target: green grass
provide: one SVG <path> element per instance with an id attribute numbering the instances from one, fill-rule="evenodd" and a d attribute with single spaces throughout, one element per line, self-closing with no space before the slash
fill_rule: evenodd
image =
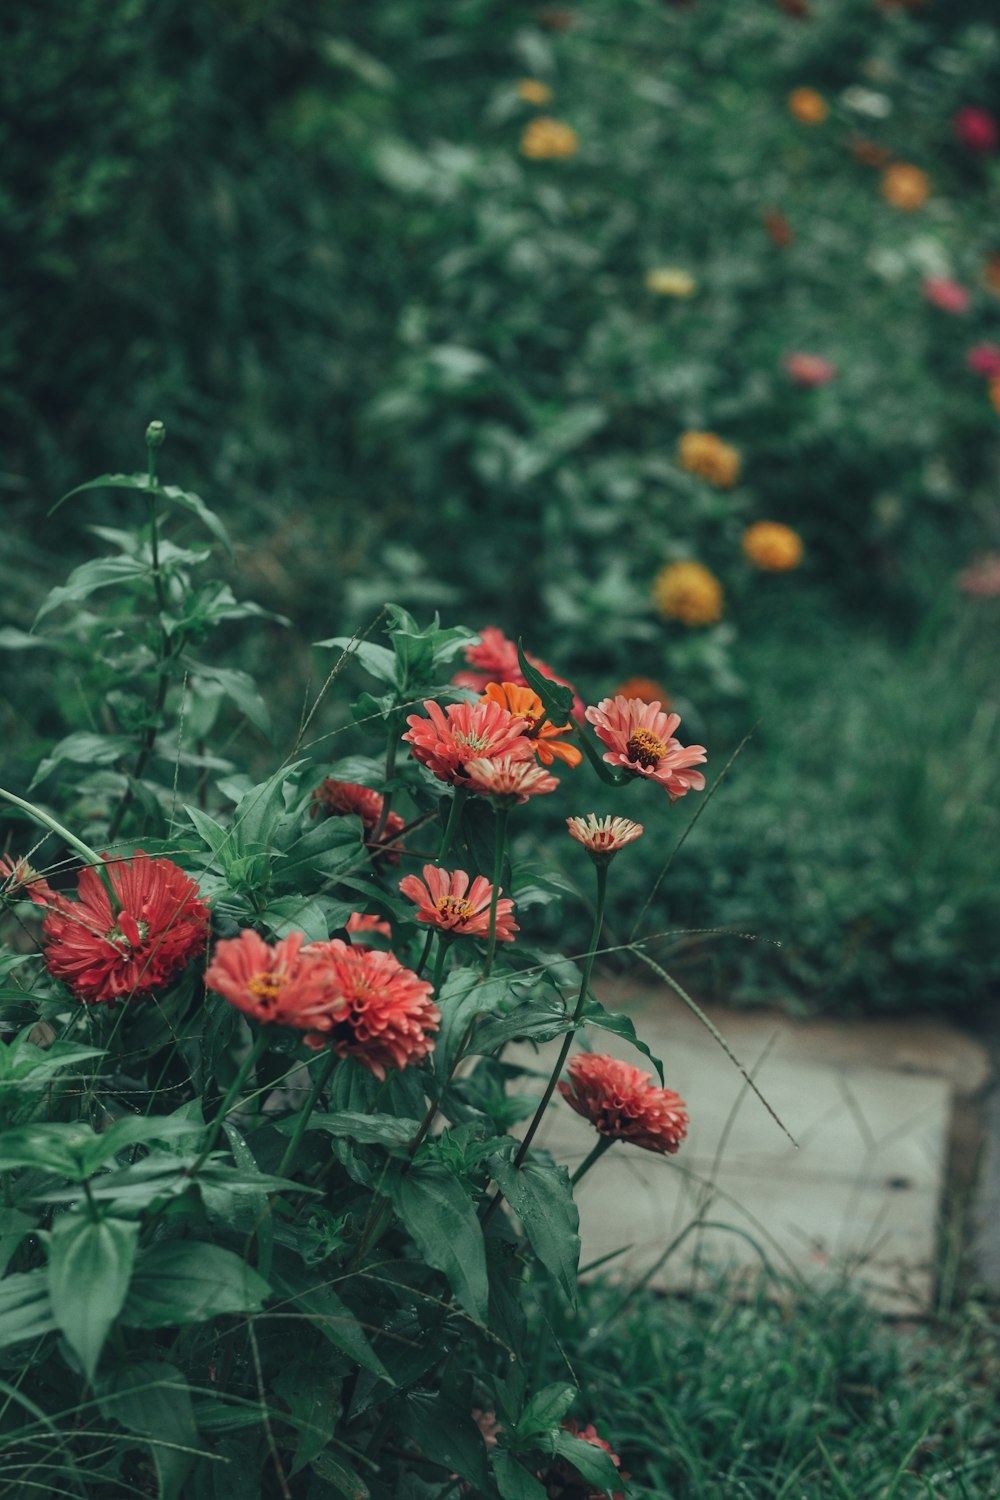
<path id="1" fill-rule="evenodd" d="M 939 1500 L 983 1500 L 1000 1495 L 1000 1447 L 993 1400 L 1000 1352 L 999 1328 L 974 1308 L 947 1325 L 901 1331 L 876 1316 L 844 1288 L 812 1293 L 787 1304 L 770 1298 L 765 1284 L 751 1301 L 736 1302 L 723 1284 L 688 1300 L 637 1295 L 622 1307 L 622 1289 L 596 1285 L 584 1290 L 576 1315 L 563 1314 L 538 1331 L 540 1374 L 551 1381 L 571 1374 L 590 1399 L 579 1421 L 594 1421 L 631 1476 L 629 1500 Z"/>

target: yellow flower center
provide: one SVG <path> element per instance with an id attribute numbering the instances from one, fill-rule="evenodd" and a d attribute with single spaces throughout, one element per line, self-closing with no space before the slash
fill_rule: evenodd
<path id="1" fill-rule="evenodd" d="M 666 755 L 667 745 L 648 728 L 639 727 L 634 730 L 626 745 L 626 755 L 629 760 L 648 768 L 654 766 Z"/>
<path id="2" fill-rule="evenodd" d="M 467 749 L 476 754 L 487 747 L 489 742 L 489 736 L 465 735 L 459 731 L 455 731 L 454 738 L 456 743 L 464 745 Z"/>
<path id="3" fill-rule="evenodd" d="M 470 902 L 457 896 L 447 895 L 439 898 L 436 903 L 436 909 L 445 918 L 460 921 L 467 921 L 476 914 L 476 909 Z"/>
<path id="4" fill-rule="evenodd" d="M 247 987 L 249 992 L 265 1006 L 274 1004 L 277 1000 L 281 991 L 287 982 L 287 975 L 270 971 L 266 971 L 255 976 L 249 981 Z"/>

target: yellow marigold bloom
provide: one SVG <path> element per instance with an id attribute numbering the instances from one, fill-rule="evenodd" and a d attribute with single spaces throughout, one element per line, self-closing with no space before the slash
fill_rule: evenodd
<path id="1" fill-rule="evenodd" d="M 539 80 L 527 78 L 520 81 L 517 85 L 517 94 L 524 101 L 537 106 L 543 106 L 549 103 L 553 97 L 552 90 L 549 86 Z"/>
<path id="2" fill-rule="evenodd" d="M 522 133 L 520 149 L 522 154 L 531 159 L 559 159 L 571 157 L 578 151 L 578 135 L 570 126 L 546 116 L 539 116 L 529 122 Z"/>
<path id="3" fill-rule="evenodd" d="M 815 90 L 807 87 L 800 87 L 792 91 L 788 98 L 788 108 L 793 117 L 802 124 L 817 125 L 824 123 L 829 115 L 829 106 L 823 96 Z"/>
<path id="4" fill-rule="evenodd" d="M 744 553 L 756 567 L 769 571 L 787 571 L 796 568 L 801 562 L 804 548 L 801 538 L 794 530 L 780 523 L 761 521 L 750 526 L 744 533 L 742 541 Z"/>
<path id="5" fill-rule="evenodd" d="M 678 447 L 678 456 L 681 467 L 721 488 L 731 488 L 738 480 L 741 468 L 741 459 L 738 451 L 711 432 L 689 431 L 682 435 Z"/>
<path id="6" fill-rule="evenodd" d="M 1000 416 L 1000 376 L 994 376 L 989 380 L 988 384 L 989 398 L 994 409 Z"/>
<path id="7" fill-rule="evenodd" d="M 707 568 L 695 561 L 681 561 L 664 566 L 656 576 L 653 588 L 653 600 L 659 612 L 667 618 L 678 619 L 690 627 L 713 624 L 722 617 L 723 591 L 719 582 Z"/>
<path id="8" fill-rule="evenodd" d="M 931 191 L 930 179 L 922 169 L 907 163 L 896 163 L 886 168 L 881 180 L 881 194 L 891 206 L 902 211 L 913 211 L 919 209 L 926 201 Z"/>
<path id="9" fill-rule="evenodd" d="M 697 282 L 690 273 L 680 268 L 670 267 L 662 267 L 649 270 L 644 281 L 649 291 L 659 295 L 683 298 L 692 296 L 697 289 Z"/>

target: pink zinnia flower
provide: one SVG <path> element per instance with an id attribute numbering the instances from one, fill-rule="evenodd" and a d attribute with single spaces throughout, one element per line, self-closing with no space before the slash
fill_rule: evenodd
<path id="1" fill-rule="evenodd" d="M 926 278 L 923 283 L 923 291 L 927 300 L 940 309 L 950 313 L 961 313 L 967 310 L 970 304 L 970 293 L 951 277 Z"/>
<path id="2" fill-rule="evenodd" d="M 969 149 L 983 153 L 991 153 L 996 151 L 999 139 L 996 119 L 990 112 L 983 108 L 975 106 L 967 106 L 958 110 L 953 118 L 953 126 L 956 137 L 960 143 Z"/>
<path id="3" fill-rule="evenodd" d="M 981 343 L 970 348 L 967 353 L 966 360 L 967 367 L 973 372 L 986 378 L 993 378 L 1000 375 L 1000 347 L 989 343 Z"/>
<path id="4" fill-rule="evenodd" d="M 414 756 L 440 780 L 457 784 L 466 784 L 466 762 L 478 757 L 506 756 L 514 760 L 534 760 L 534 744 L 527 738 L 528 722 L 494 702 L 449 704 L 444 711 L 435 701 L 425 701 L 423 705 L 430 719 L 415 715 L 408 716 L 409 731 L 401 737 L 411 745 Z"/>
<path id="5" fill-rule="evenodd" d="M 66 984 L 83 1003 L 113 1002 L 162 988 L 205 946 L 209 921 L 208 907 L 199 900 L 198 885 L 170 860 L 151 858 L 138 849 L 130 860 L 107 860 L 106 867 L 118 909 L 114 910 L 106 887 L 96 869 L 90 866 L 79 873 L 77 902 L 48 891 L 49 908 L 42 927 L 46 966 L 52 975 Z"/>
<path id="6" fill-rule="evenodd" d="M 674 1154 L 687 1133 L 688 1118 L 683 1100 L 675 1092 L 653 1086 L 649 1074 L 611 1056 L 581 1053 L 573 1057 L 568 1066 L 569 1082 L 559 1082 L 559 1092 L 575 1111 L 589 1120 L 601 1134 L 612 1138 L 626 1140 L 644 1149 L 664 1154 Z"/>
<path id="7" fill-rule="evenodd" d="M 958 575 L 957 582 L 959 589 L 968 596 L 984 598 L 1000 597 L 1000 553 L 982 554 L 974 559 L 971 564 Z"/>
<path id="8" fill-rule="evenodd" d="M 315 817 L 321 810 L 330 816 L 356 815 L 361 819 L 365 840 L 370 843 L 382 814 L 384 797 L 376 791 L 358 784 L 327 778 L 313 792 L 311 814 Z M 399 865 L 401 845 L 395 841 L 405 825 L 402 817 L 390 811 L 387 817 L 379 840 L 376 858 L 393 865 Z"/>
<path id="9" fill-rule="evenodd" d="M 641 836 L 644 830 L 642 825 L 626 818 L 611 815 L 600 818 L 592 813 L 585 816 L 568 817 L 566 821 L 570 835 L 584 846 L 595 860 L 608 860 L 621 849 Z"/>
<path id="10" fill-rule="evenodd" d="M 401 1069 L 424 1058 L 434 1049 L 433 1033 L 440 1027 L 440 1012 L 430 999 L 432 986 L 401 965 L 393 954 L 374 950 L 361 951 L 338 939 L 309 945 L 305 957 L 318 962 L 329 992 L 336 997 L 340 1009 L 332 1029 L 306 1035 L 305 1042 L 316 1050 L 329 1042 L 340 1057 L 351 1057 L 382 1081 L 388 1068 Z"/>
<path id="11" fill-rule="evenodd" d="M 809 387 L 819 387 L 831 381 L 837 375 L 837 368 L 832 362 L 816 354 L 797 352 L 785 354 L 783 364 L 786 371 L 799 384 Z"/>
<path id="12" fill-rule="evenodd" d="M 484 692 L 490 682 L 509 683 L 519 686 L 527 686 L 518 659 L 516 642 L 506 637 L 497 627 L 487 626 L 482 629 L 480 642 L 465 649 L 466 661 L 474 671 L 461 671 L 453 679 L 454 685 L 469 688 L 478 693 Z M 573 717 L 580 719 L 584 705 L 572 685 L 557 675 L 548 664 L 526 650 L 525 655 L 530 665 L 557 684 L 571 688 L 574 694 Z"/>
<path id="13" fill-rule="evenodd" d="M 509 755 L 502 757 L 480 757 L 466 763 L 467 786 L 473 792 L 523 803 L 531 796 L 553 792 L 558 786 L 558 780 L 532 761 L 516 760 Z"/>
<path id="14" fill-rule="evenodd" d="M 332 993 L 321 968 L 310 959 L 304 934 L 293 932 L 272 946 L 250 928 L 242 930 L 237 938 L 219 940 L 205 976 L 206 988 L 223 996 L 233 1006 L 262 1024 L 279 1024 L 303 1030 L 318 1028 L 329 1031 L 346 1008 L 345 1003 Z"/>
<path id="15" fill-rule="evenodd" d="M 414 875 L 406 876 L 399 884 L 400 891 L 418 906 L 418 921 L 427 923 L 455 936 L 489 937 L 489 913 L 493 892 L 493 885 L 480 875 L 470 882 L 470 876 L 461 869 L 450 873 L 430 864 L 423 866 L 423 880 Z M 513 901 L 500 895 L 496 907 L 496 936 L 498 941 L 512 941 L 519 928 L 512 919 Z"/>
<path id="16" fill-rule="evenodd" d="M 354 942 L 356 935 L 372 933 L 391 939 L 392 935 L 390 924 L 385 920 L 373 915 L 366 915 L 355 912 L 350 915 L 346 924 L 346 931 L 353 947 L 359 951 L 367 951 L 367 946 L 362 942 Z"/>
<path id="17" fill-rule="evenodd" d="M 680 715 L 663 713 L 658 702 L 647 704 L 640 700 L 620 697 L 604 699 L 597 707 L 587 707 L 586 716 L 602 742 L 609 747 L 602 759 L 609 764 L 622 767 L 635 775 L 649 777 L 664 786 L 673 802 L 691 790 L 702 790 L 705 785 L 704 775 L 688 768 L 707 760 L 707 752 L 703 746 L 696 745 L 684 748 L 672 735 L 680 723 Z"/>

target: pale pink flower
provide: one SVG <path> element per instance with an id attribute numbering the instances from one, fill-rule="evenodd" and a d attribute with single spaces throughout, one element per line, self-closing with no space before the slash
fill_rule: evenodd
<path id="1" fill-rule="evenodd" d="M 586 716 L 602 742 L 609 747 L 602 759 L 609 764 L 622 767 L 634 775 L 649 777 L 665 787 L 672 802 L 692 790 L 702 790 L 705 785 L 704 775 L 689 768 L 707 760 L 707 753 L 703 745 L 684 747 L 672 736 L 680 723 L 680 715 L 663 713 L 658 702 L 647 704 L 640 699 L 628 699 L 620 697 L 604 699 L 599 705 L 586 708 Z"/>
<path id="2" fill-rule="evenodd" d="M 489 913 L 493 892 L 493 885 L 480 875 L 470 882 L 470 877 L 465 871 L 457 870 L 450 873 L 431 864 L 423 866 L 423 880 L 414 875 L 405 876 L 399 883 L 399 890 L 418 906 L 418 920 L 456 936 L 489 937 Z M 513 901 L 500 895 L 496 907 L 496 938 L 500 941 L 512 941 L 519 928 L 512 919 Z"/>
<path id="3" fill-rule="evenodd" d="M 595 859 L 606 860 L 643 834 L 643 825 L 623 817 L 609 815 L 601 818 L 590 812 L 586 817 L 580 816 L 569 817 L 566 821 L 570 835 L 584 846 Z"/>
<path id="4" fill-rule="evenodd" d="M 941 310 L 955 314 L 963 313 L 969 308 L 971 298 L 968 290 L 951 278 L 946 277 L 926 278 L 923 283 L 923 292 L 926 299 Z"/>
<path id="5" fill-rule="evenodd" d="M 465 784 L 466 762 L 474 758 L 505 756 L 515 761 L 528 760 L 535 762 L 535 745 L 526 735 L 530 726 L 527 720 L 515 716 L 494 701 L 450 704 L 443 710 L 435 701 L 425 701 L 423 706 L 430 718 L 412 715 L 407 718 L 409 729 L 401 738 L 411 745 L 413 755 L 439 779 L 454 784 Z"/>
<path id="6" fill-rule="evenodd" d="M 786 371 L 798 384 L 809 387 L 818 387 L 830 382 L 837 375 L 837 368 L 833 363 L 821 356 L 815 354 L 799 352 L 785 354 L 783 364 Z"/>
<path id="7" fill-rule="evenodd" d="M 480 794 L 513 800 L 518 803 L 525 803 L 530 796 L 553 792 L 558 786 L 558 780 L 532 761 L 516 760 L 508 755 L 501 757 L 480 757 L 467 762 L 465 768 L 469 790 Z"/>

